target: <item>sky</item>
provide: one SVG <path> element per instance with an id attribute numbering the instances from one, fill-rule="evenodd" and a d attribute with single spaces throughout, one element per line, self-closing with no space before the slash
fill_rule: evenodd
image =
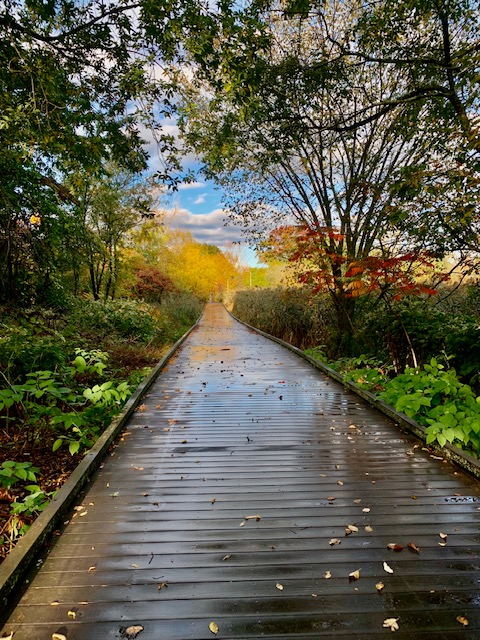
<path id="1" fill-rule="evenodd" d="M 258 266 L 258 261 L 255 253 L 246 243 L 240 232 L 240 228 L 225 220 L 226 216 L 222 203 L 222 192 L 217 189 L 212 181 L 205 180 L 199 172 L 201 165 L 200 160 L 191 154 L 185 154 L 183 161 L 185 172 L 190 170 L 196 173 L 196 178 L 193 182 L 181 184 L 176 192 L 166 198 L 164 203 L 170 214 L 167 219 L 173 227 L 190 231 L 195 239 L 200 242 L 215 245 L 222 249 L 230 248 L 233 243 L 241 243 L 241 258 L 250 266 Z M 151 135 L 146 129 L 143 133 L 145 139 L 150 140 L 147 147 L 150 159 L 150 169 L 154 172 L 161 167 L 156 142 L 151 139 Z M 178 138 L 178 128 L 173 120 L 164 124 L 164 131 Z"/>

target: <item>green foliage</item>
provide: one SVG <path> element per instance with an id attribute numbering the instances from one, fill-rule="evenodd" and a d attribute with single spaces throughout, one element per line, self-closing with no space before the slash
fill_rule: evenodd
<path id="1" fill-rule="evenodd" d="M 454 369 L 447 369 L 433 357 L 429 364 L 425 364 L 423 368 L 406 368 L 405 373 L 386 383 L 384 391 L 378 395 L 398 411 L 402 412 L 426 426 L 427 443 L 437 442 L 442 446 L 449 442 L 478 453 L 480 449 L 480 397 L 477 398 L 469 386 L 460 382 Z"/>
<path id="2" fill-rule="evenodd" d="M 133 300 L 123 299 L 103 302 L 99 301 L 73 301 L 71 322 L 76 331 L 93 334 L 102 339 L 108 338 L 120 340 L 124 339 L 142 342 L 148 342 L 154 338 L 157 330 L 151 311 L 148 306 Z"/>
<path id="3" fill-rule="evenodd" d="M 8 460 L 3 462 L 0 468 L 0 487 L 8 489 L 19 482 L 22 481 L 36 482 L 37 478 L 36 474 L 39 472 L 39 469 L 33 466 L 32 463 L 26 462 L 19 462 Z"/>
<path id="4" fill-rule="evenodd" d="M 26 432 L 26 437 L 36 437 L 45 428 L 52 430 L 57 436 L 52 449 L 57 450 L 63 443 L 67 444 L 72 455 L 85 448 L 91 447 L 101 431 L 108 423 L 112 416 L 119 412 L 132 390 L 126 381 L 116 382 L 108 380 L 90 387 L 81 381 L 93 378 L 103 378 L 106 374 L 108 354 L 98 350 L 88 351 L 81 349 L 75 349 L 76 356 L 69 365 L 60 366 L 56 372 L 45 370 L 28 373 L 23 381 L 0 388 L 0 412 L 4 412 L 4 419 L 7 425 L 12 421 L 21 421 Z M 15 466 L 12 472 L 8 466 L 4 474 L 16 475 L 24 473 Z"/>

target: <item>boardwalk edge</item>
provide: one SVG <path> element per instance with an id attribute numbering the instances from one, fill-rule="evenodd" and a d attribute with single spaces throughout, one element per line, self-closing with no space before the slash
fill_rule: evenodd
<path id="1" fill-rule="evenodd" d="M 228 313 L 236 320 L 251 330 L 285 347 L 307 361 L 313 366 L 344 386 L 348 390 L 360 397 L 391 419 L 398 425 L 424 442 L 426 441 L 425 427 L 403 413 L 397 411 L 370 392 L 363 389 L 351 381 L 346 379 L 338 372 L 322 362 L 306 354 L 298 348 L 239 319 L 227 309 Z M 455 464 L 480 480 L 480 462 L 476 458 L 452 445 L 447 443 L 444 447 L 432 444 L 428 445 L 434 453 Z"/>
<path id="2" fill-rule="evenodd" d="M 75 499 L 89 481 L 91 476 L 99 467 L 111 444 L 121 431 L 143 397 L 170 359 L 199 323 L 200 319 L 173 345 L 161 359 L 149 375 L 140 384 L 124 406 L 121 413 L 113 419 L 109 425 L 60 489 L 47 507 L 38 517 L 27 532 L 19 541 L 0 566 L 0 607 L 6 610 L 8 603 L 8 598 L 30 568 L 33 561 L 39 553 L 46 540 L 61 523 Z"/>

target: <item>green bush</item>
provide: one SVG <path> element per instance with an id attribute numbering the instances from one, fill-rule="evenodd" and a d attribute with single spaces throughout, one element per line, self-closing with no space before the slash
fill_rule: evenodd
<path id="1" fill-rule="evenodd" d="M 157 330 L 149 306 L 138 301 L 123 299 L 103 302 L 99 301 L 85 301 L 77 300 L 73 301 L 71 314 L 69 320 L 73 329 L 78 332 L 90 335 L 95 334 L 97 338 L 124 339 L 142 342 L 148 342 L 154 338 Z"/>
<path id="2" fill-rule="evenodd" d="M 396 409 L 426 426 L 427 443 L 438 442 L 442 447 L 447 441 L 469 449 L 476 453 L 480 452 L 480 397 L 476 397 L 471 387 L 461 382 L 458 378 L 454 369 L 447 369 L 433 357 L 429 364 L 425 364 L 423 368 L 407 368 L 403 374 L 386 383 L 384 391 L 378 396 Z"/>

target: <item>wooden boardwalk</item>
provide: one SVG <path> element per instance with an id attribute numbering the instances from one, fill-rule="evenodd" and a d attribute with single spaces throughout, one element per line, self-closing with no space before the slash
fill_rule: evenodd
<path id="1" fill-rule="evenodd" d="M 396 618 L 399 627 L 395 639 L 480 639 L 480 483 L 426 452 L 417 441 L 401 433 L 389 420 L 291 352 L 235 322 L 219 304 L 208 305 L 202 321 L 148 393 L 116 447 L 94 479 L 0 633 L 0 637 L 15 632 L 13 640 L 50 640 L 56 632 L 71 640 L 105 640 L 125 638 L 143 640 L 207 640 L 216 636 L 225 639 L 282 638 L 391 638 L 392 630 L 382 627 L 385 619 Z M 399 552 L 387 548 L 389 542 L 405 547 Z M 468 627 L 457 620 L 458 616 L 468 619 Z M 348 578 L 358 569 L 360 578 Z M 411 542 L 421 553 L 407 546 Z"/>

